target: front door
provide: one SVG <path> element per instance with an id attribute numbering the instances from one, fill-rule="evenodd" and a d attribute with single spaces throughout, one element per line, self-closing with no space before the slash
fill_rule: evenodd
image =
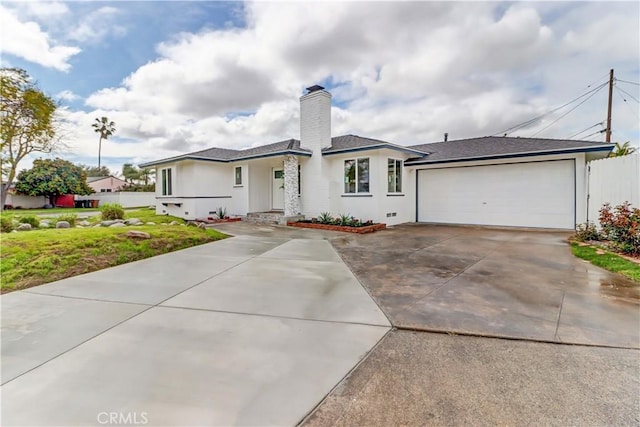
<path id="1" fill-rule="evenodd" d="M 283 168 L 272 168 L 272 210 L 284 210 L 284 172 Z"/>

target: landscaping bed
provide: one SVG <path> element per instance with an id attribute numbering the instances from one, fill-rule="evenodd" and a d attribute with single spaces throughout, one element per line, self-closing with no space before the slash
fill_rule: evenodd
<path id="1" fill-rule="evenodd" d="M 347 226 L 327 224 L 316 223 L 309 221 L 299 221 L 297 222 L 288 222 L 286 225 L 295 227 L 317 229 L 363 234 L 369 233 L 381 230 L 386 229 L 386 224 L 380 223 L 370 225 L 356 226 Z"/>
<path id="2" fill-rule="evenodd" d="M 208 224 L 226 223 L 233 222 L 237 222 L 243 220 L 240 218 L 227 218 L 219 219 L 211 217 L 207 217 L 209 218 L 196 218 L 195 222 L 202 222 Z"/>
<path id="3" fill-rule="evenodd" d="M 83 219 L 90 224 L 83 226 L 77 225 L 66 228 L 42 228 L 35 226 L 32 230 L 2 233 L 2 252 L 0 257 L 1 291 L 3 293 L 38 285 L 182 249 L 218 240 L 228 236 L 213 230 L 187 226 L 185 221 L 179 218 L 163 215 L 156 215 L 154 210 L 140 210 L 126 213 L 125 220 L 138 219 L 135 223 L 127 226 L 123 223 L 115 222 L 108 226 L 102 225 L 103 221 L 99 216 Z M 47 219 L 39 216 L 39 220 Z"/>

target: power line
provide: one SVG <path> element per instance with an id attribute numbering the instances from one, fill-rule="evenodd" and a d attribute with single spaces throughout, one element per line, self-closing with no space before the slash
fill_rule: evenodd
<path id="1" fill-rule="evenodd" d="M 640 83 L 628 81 L 616 78 L 616 82 L 617 81 L 630 84 L 640 86 Z"/>
<path id="2" fill-rule="evenodd" d="M 584 140 L 586 140 L 594 135 L 605 133 L 606 129 L 602 129 L 592 133 L 582 138 Z"/>
<path id="3" fill-rule="evenodd" d="M 583 104 L 595 95 L 600 90 L 605 86 L 606 86 L 606 83 L 601 85 L 590 95 L 574 107 L 540 130 L 533 134 L 531 137 L 535 136 L 547 129 L 572 112 Z"/>
<path id="4" fill-rule="evenodd" d="M 637 102 L 640 103 L 640 101 L 631 94 L 625 91 L 624 89 L 618 88 L 615 86 L 617 90 L 618 90 L 629 96 L 631 98 Z"/>
<path id="5" fill-rule="evenodd" d="M 619 89 L 615 86 L 614 87 L 616 90 L 616 95 L 621 98 L 624 104 L 627 105 L 627 106 L 634 116 L 635 117 L 637 117 L 637 115 L 636 111 L 634 111 L 630 104 L 629 104 L 625 98 L 621 93 Z"/>
<path id="6" fill-rule="evenodd" d="M 538 121 L 544 117 L 565 107 L 588 95 L 596 92 L 609 83 L 607 81 L 588 91 L 568 102 L 541 115 L 506 129 L 500 132 L 495 133 L 491 136 L 502 135 L 507 135 L 516 131 L 520 129 Z"/>
<path id="7" fill-rule="evenodd" d="M 570 139 L 590 129 L 599 125 L 603 126 L 604 125 L 604 121 L 597 123 L 586 128 L 566 138 L 566 139 Z"/>

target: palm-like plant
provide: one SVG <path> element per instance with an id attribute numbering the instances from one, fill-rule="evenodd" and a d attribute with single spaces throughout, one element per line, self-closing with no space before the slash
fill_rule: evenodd
<path id="1" fill-rule="evenodd" d="M 615 144 L 614 150 L 611 152 L 610 157 L 619 157 L 629 155 L 637 151 L 637 148 L 631 146 L 629 141 L 626 142 L 622 144 L 618 142 L 616 143 Z"/>
<path id="2" fill-rule="evenodd" d="M 104 138 L 106 140 L 116 132 L 115 124 L 113 121 L 109 121 L 109 119 L 104 116 L 100 118 L 96 118 L 92 126 L 95 132 L 100 134 L 99 144 L 98 167 L 99 169 L 101 165 L 101 143 Z"/>

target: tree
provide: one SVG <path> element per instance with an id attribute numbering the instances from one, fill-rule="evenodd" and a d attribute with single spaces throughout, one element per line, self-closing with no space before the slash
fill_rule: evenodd
<path id="1" fill-rule="evenodd" d="M 122 170 L 122 174 L 127 182 L 134 185 L 134 181 L 140 180 L 141 176 L 141 171 L 137 167 L 130 163 L 124 163 Z"/>
<path id="2" fill-rule="evenodd" d="M 99 119 L 97 117 L 92 125 L 95 132 L 100 134 L 99 143 L 98 168 L 102 167 L 101 166 L 101 143 L 104 138 L 106 140 L 116 132 L 115 124 L 113 121 L 109 121 L 107 117 L 104 116 Z"/>
<path id="3" fill-rule="evenodd" d="M 94 192 L 92 188 L 86 183 L 86 173 L 79 167 L 68 161 L 58 158 L 54 159 L 41 159 L 35 160 L 31 169 L 21 171 L 18 175 L 15 188 L 17 193 L 34 196 L 44 196 L 48 197 L 51 205 L 56 206 L 57 199 L 61 195 L 67 194 L 88 195 Z"/>
<path id="4" fill-rule="evenodd" d="M 149 185 L 149 181 L 155 176 L 155 169 L 147 168 L 142 168 L 144 169 L 140 169 L 140 178 L 144 183 L 145 187 Z"/>
<path id="5" fill-rule="evenodd" d="M 626 142 L 622 144 L 618 142 L 615 143 L 615 145 L 614 150 L 610 153 L 609 157 L 619 157 L 628 155 L 632 154 L 637 151 L 637 148 L 631 146 L 629 141 Z"/>
<path id="6" fill-rule="evenodd" d="M 43 93 L 35 84 L 25 70 L 17 68 L 0 68 L 0 141 L 1 155 L 0 160 L 3 182 L 1 187 L 0 210 L 4 208 L 7 192 L 15 180 L 19 163 L 28 155 L 35 152 L 48 153 L 52 151 L 56 144 L 60 142 L 59 136 L 60 122 L 56 113 L 58 106 L 55 101 Z"/>
<path id="7" fill-rule="evenodd" d="M 112 172 L 105 166 L 98 167 L 96 166 L 90 166 L 82 164 L 77 165 L 86 173 L 87 177 L 104 177 L 111 176 Z"/>

